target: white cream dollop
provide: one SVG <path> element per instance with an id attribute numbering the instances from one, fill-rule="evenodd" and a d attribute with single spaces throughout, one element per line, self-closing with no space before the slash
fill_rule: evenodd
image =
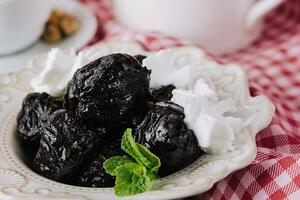
<path id="1" fill-rule="evenodd" d="M 59 96 L 63 95 L 68 83 L 71 79 L 77 69 L 92 61 L 104 56 L 114 53 L 127 53 L 131 55 L 136 55 L 143 52 L 142 47 L 136 44 L 131 44 L 119 42 L 112 42 L 108 44 L 106 43 L 100 43 L 91 47 L 85 49 L 81 51 L 77 54 L 73 51 L 68 53 L 58 48 L 54 48 L 48 53 L 45 65 L 39 75 L 32 79 L 30 84 L 34 91 L 35 92 L 46 92 L 51 95 L 55 96 Z"/>
<path id="2" fill-rule="evenodd" d="M 164 85 L 173 84 L 177 87 L 172 92 L 173 96 L 171 100 L 184 108 L 185 118 L 184 120 L 188 127 L 193 130 L 198 140 L 199 144 L 206 152 L 214 154 L 220 154 L 235 150 L 234 147 L 235 134 L 241 131 L 243 127 L 243 120 L 237 117 L 228 116 L 227 113 L 234 112 L 238 109 L 237 108 L 233 99 L 219 99 L 217 90 L 216 90 L 213 78 L 206 71 L 196 67 L 196 65 L 201 65 L 198 59 L 203 60 L 202 55 L 194 55 L 194 57 L 176 54 L 173 50 L 166 50 L 149 56 L 143 61 L 143 65 L 152 70 L 150 86 L 157 87 Z M 198 60 L 197 62 L 192 60 Z"/>
<path id="3" fill-rule="evenodd" d="M 31 80 L 31 86 L 35 92 L 46 92 L 51 95 L 56 96 L 61 96 L 64 92 L 69 81 L 72 77 L 76 70 L 88 62 L 88 60 L 83 57 L 82 52 L 77 55 L 73 52 L 67 53 L 57 48 L 53 48 L 48 54 L 46 61 L 45 66 L 42 72 Z"/>

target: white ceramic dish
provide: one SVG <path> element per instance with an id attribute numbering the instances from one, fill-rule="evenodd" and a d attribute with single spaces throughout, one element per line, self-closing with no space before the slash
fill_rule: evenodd
<path id="1" fill-rule="evenodd" d="M 44 27 L 48 17 L 51 10 L 51 4 L 46 0 L 41 1 L 39 0 L 21 0 L 23 1 L 15 0 L 1 0 L 0 5 L 0 55 L 6 55 L 14 53 L 19 51 L 29 46 L 38 40 L 43 31 Z"/>
<path id="2" fill-rule="evenodd" d="M 246 166 L 252 162 L 256 155 L 256 150 L 255 135 L 269 124 L 274 113 L 274 107 L 265 96 L 261 96 L 251 97 L 249 93 L 249 86 L 244 71 L 238 65 L 218 65 L 204 54 L 200 49 L 192 47 L 182 47 L 175 51 L 172 59 L 182 61 L 182 58 L 187 58 L 197 55 L 197 62 L 209 67 L 208 69 L 214 71 L 215 76 L 214 81 L 224 96 L 228 95 L 241 104 L 247 106 L 249 112 L 247 116 L 248 126 L 241 132 L 236 135 L 236 139 L 234 143 L 235 150 L 229 153 L 218 155 L 205 155 L 183 170 L 155 182 L 154 186 L 151 191 L 126 198 L 143 200 L 148 199 L 170 199 L 181 198 L 202 193 L 208 190 L 218 181 L 224 178 L 230 173 Z M 22 160 L 22 154 L 16 142 L 16 136 L 15 131 L 16 123 L 15 119 L 21 104 L 23 97 L 32 90 L 29 85 L 29 81 L 35 74 L 39 72 L 45 61 L 45 56 L 41 55 L 32 60 L 29 66 L 14 74 L 8 75 L 0 75 L 0 110 L 1 108 L 0 121 L 1 125 L 0 130 L 0 199 L 33 200 L 53 199 L 60 200 L 64 199 L 81 200 L 115 199 L 113 189 L 109 188 L 100 188 L 96 189 L 72 186 L 58 183 L 42 177 L 33 172 L 26 166 Z M 130 54 L 151 54 L 151 52 L 146 52 L 139 46 L 135 44 L 117 43 L 112 44 L 98 44 L 92 48 L 96 49 L 98 53 L 96 57 L 116 52 L 126 52 Z"/>
<path id="3" fill-rule="evenodd" d="M 80 28 L 78 32 L 72 36 L 71 36 L 56 44 L 49 44 L 39 41 L 30 47 L 18 53 L 10 55 L 4 56 L 0 56 L 0 74 L 11 72 L 15 71 L 15 70 L 25 66 L 28 60 L 37 54 L 48 52 L 52 47 L 58 47 L 62 49 L 67 50 L 71 49 L 78 50 L 84 47 L 92 38 L 95 34 L 97 29 L 97 21 L 94 15 L 91 10 L 90 10 L 82 4 L 76 1 L 72 0 L 51 0 L 53 8 L 57 8 L 68 12 L 75 16 L 79 19 L 80 24 Z"/>

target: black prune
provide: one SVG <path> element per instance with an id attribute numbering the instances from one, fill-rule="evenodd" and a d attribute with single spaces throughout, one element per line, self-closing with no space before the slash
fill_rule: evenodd
<path id="1" fill-rule="evenodd" d="M 105 128 L 89 129 L 85 126 L 79 124 L 72 118 L 68 114 L 64 108 L 53 113 L 43 128 L 44 133 L 42 137 L 41 136 L 40 146 L 33 162 L 33 167 L 36 172 L 45 177 L 62 182 L 66 182 L 72 175 L 73 170 L 80 165 L 82 161 L 93 155 L 94 152 L 102 145 L 101 140 L 104 136 L 105 132 Z"/>
<path id="2" fill-rule="evenodd" d="M 143 55 L 135 55 L 134 57 L 142 64 L 144 59 L 147 57 Z"/>
<path id="3" fill-rule="evenodd" d="M 146 67 L 142 67 L 141 63 L 134 57 L 124 54 L 112 54 L 98 59 L 77 70 L 72 79 L 69 83 L 67 89 L 65 96 L 65 108 L 70 111 L 75 111 L 75 115 L 86 123 L 101 126 L 120 126 L 120 123 L 125 122 L 129 120 L 144 108 L 145 108 L 149 91 L 150 72 Z"/>
<path id="4" fill-rule="evenodd" d="M 91 187 L 113 187 L 115 182 L 115 177 L 112 176 L 106 173 L 105 169 L 103 168 L 103 164 L 105 160 L 109 158 L 115 156 L 122 155 L 124 154 L 121 149 L 120 146 L 121 141 L 119 139 L 117 142 L 115 141 L 107 145 L 105 145 L 104 149 L 102 149 L 100 154 L 96 156 L 94 160 L 87 165 L 83 167 L 82 168 L 76 181 L 74 181 L 78 186 Z"/>
<path id="5" fill-rule="evenodd" d="M 198 144 L 197 139 L 192 130 L 187 128 L 183 121 L 184 117 L 183 108 L 175 103 L 169 102 L 161 102 L 155 104 L 150 112 L 146 116 L 143 122 L 134 130 L 133 134 L 137 142 L 144 145 L 152 151 L 156 155 L 160 158 L 161 162 L 161 167 L 159 170 L 159 175 L 164 176 L 179 170 L 183 168 L 192 162 L 202 154 L 201 150 Z"/>
<path id="6" fill-rule="evenodd" d="M 84 168 L 79 177 L 76 183 L 76 185 L 80 186 L 97 188 L 98 187 L 113 187 L 115 182 L 115 178 L 112 176 L 106 173 L 104 167 L 103 169 L 103 165 L 104 161 L 112 156 L 116 156 L 112 154 L 110 155 L 100 154 L 98 157 L 85 168 Z"/>
<path id="7" fill-rule="evenodd" d="M 163 86 L 157 89 L 151 88 L 150 91 L 154 102 L 157 102 L 170 101 L 172 98 L 173 97 L 172 92 L 175 88 L 175 86 L 173 85 L 166 85 L 168 86 Z"/>
<path id="8" fill-rule="evenodd" d="M 46 122 L 50 114 L 57 110 L 62 108 L 62 101 L 57 98 L 51 96 L 46 93 L 29 93 L 23 101 L 22 108 L 17 117 L 17 130 L 19 138 L 28 143 L 37 143 L 39 142 L 42 124 Z"/>

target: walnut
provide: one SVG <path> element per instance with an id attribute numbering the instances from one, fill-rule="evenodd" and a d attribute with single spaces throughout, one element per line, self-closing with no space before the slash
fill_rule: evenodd
<path id="1" fill-rule="evenodd" d="M 42 38 L 45 42 L 46 41 L 50 43 L 55 43 L 61 41 L 63 37 L 58 27 L 50 23 L 47 23 L 45 27 L 43 35 L 42 34 Z"/>
<path id="2" fill-rule="evenodd" d="M 63 14 L 58 22 L 58 24 L 60 29 L 63 33 L 63 34 L 67 36 L 71 35 L 77 31 L 79 27 L 79 24 L 75 17 L 68 15 L 64 14 L 64 16 Z"/>
<path id="3" fill-rule="evenodd" d="M 48 22 L 56 26 L 58 26 L 59 21 L 61 17 L 63 14 L 63 12 L 59 10 L 53 10 L 50 15 L 50 16 L 48 20 Z"/>
<path id="4" fill-rule="evenodd" d="M 75 33 L 79 28 L 79 23 L 77 19 L 73 16 L 63 11 L 59 10 L 53 10 L 45 26 L 45 28 L 42 37 L 43 40 L 50 43 L 56 43 L 69 36 Z"/>

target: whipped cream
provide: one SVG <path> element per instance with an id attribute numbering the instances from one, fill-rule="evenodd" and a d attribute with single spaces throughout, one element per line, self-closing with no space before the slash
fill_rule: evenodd
<path id="1" fill-rule="evenodd" d="M 132 44 L 116 42 L 112 42 L 108 44 L 102 43 L 88 48 L 81 51 L 76 55 L 75 51 L 65 52 L 59 48 L 55 48 L 50 51 L 47 56 L 46 62 L 42 72 L 36 77 L 31 80 L 31 86 L 35 92 L 46 92 L 51 95 L 55 96 L 59 96 L 63 95 L 68 83 L 71 79 L 77 69 L 92 61 L 104 56 L 114 53 L 127 53 L 131 55 L 135 55 L 143 52 L 142 48 L 136 44 Z"/>
<path id="2" fill-rule="evenodd" d="M 225 153 L 234 150 L 234 142 L 237 134 L 247 125 L 242 119 L 244 106 L 238 106 L 239 103 L 228 97 L 224 98 L 222 92 L 226 91 L 220 89 L 229 79 L 218 81 L 216 77 L 220 76 L 220 70 L 215 70 L 220 65 L 205 57 L 205 54 L 200 51 L 190 51 L 183 49 L 164 50 L 150 55 L 143 61 L 143 65 L 152 70 L 150 86 L 156 88 L 165 85 L 172 84 L 177 87 L 173 91 L 173 96 L 172 101 L 180 105 L 184 108 L 185 118 L 184 120 L 188 127 L 193 130 L 201 147 L 208 153 L 217 154 Z M 54 96 L 62 96 L 69 82 L 76 70 L 89 62 L 98 58 L 118 51 L 111 51 L 116 48 L 112 46 L 103 46 L 99 45 L 82 51 L 77 55 L 73 52 L 67 53 L 59 49 L 53 49 L 49 52 L 44 69 L 38 76 L 32 79 L 31 84 L 35 92 L 46 92 Z M 137 49 L 131 52 L 126 52 L 134 55 L 141 51 Z"/>
<path id="3" fill-rule="evenodd" d="M 197 62 L 194 62 L 192 58 L 181 55 L 173 56 L 179 53 L 172 50 L 166 50 L 151 55 L 144 59 L 143 64 L 145 66 L 152 70 L 150 86 L 152 87 L 157 87 L 164 85 L 172 84 L 176 86 L 172 93 L 173 94 L 172 101 L 180 105 L 184 108 L 185 117 L 184 121 L 189 128 L 193 130 L 198 140 L 199 144 L 206 152 L 214 154 L 220 154 L 235 150 L 234 147 L 235 134 L 241 131 L 244 126 L 243 119 L 236 117 L 228 116 L 227 113 L 235 113 L 238 109 L 233 99 L 220 99 L 213 80 L 213 75 L 208 74 L 206 70 L 201 69 L 201 65 L 205 65 L 205 63 L 199 63 L 199 59 L 204 60 L 200 56 Z M 207 65 L 217 65 L 219 64 L 210 62 Z M 195 66 L 199 64 L 199 68 Z"/>
<path id="4" fill-rule="evenodd" d="M 31 86 L 35 92 L 46 92 L 51 95 L 55 96 L 59 96 L 63 95 L 69 81 L 72 77 L 76 70 L 81 67 L 85 64 L 88 63 L 88 59 L 83 57 L 82 52 L 77 55 L 73 52 L 67 53 L 57 48 L 53 48 L 48 54 L 46 61 L 45 66 L 42 72 L 37 76 L 31 80 Z"/>

